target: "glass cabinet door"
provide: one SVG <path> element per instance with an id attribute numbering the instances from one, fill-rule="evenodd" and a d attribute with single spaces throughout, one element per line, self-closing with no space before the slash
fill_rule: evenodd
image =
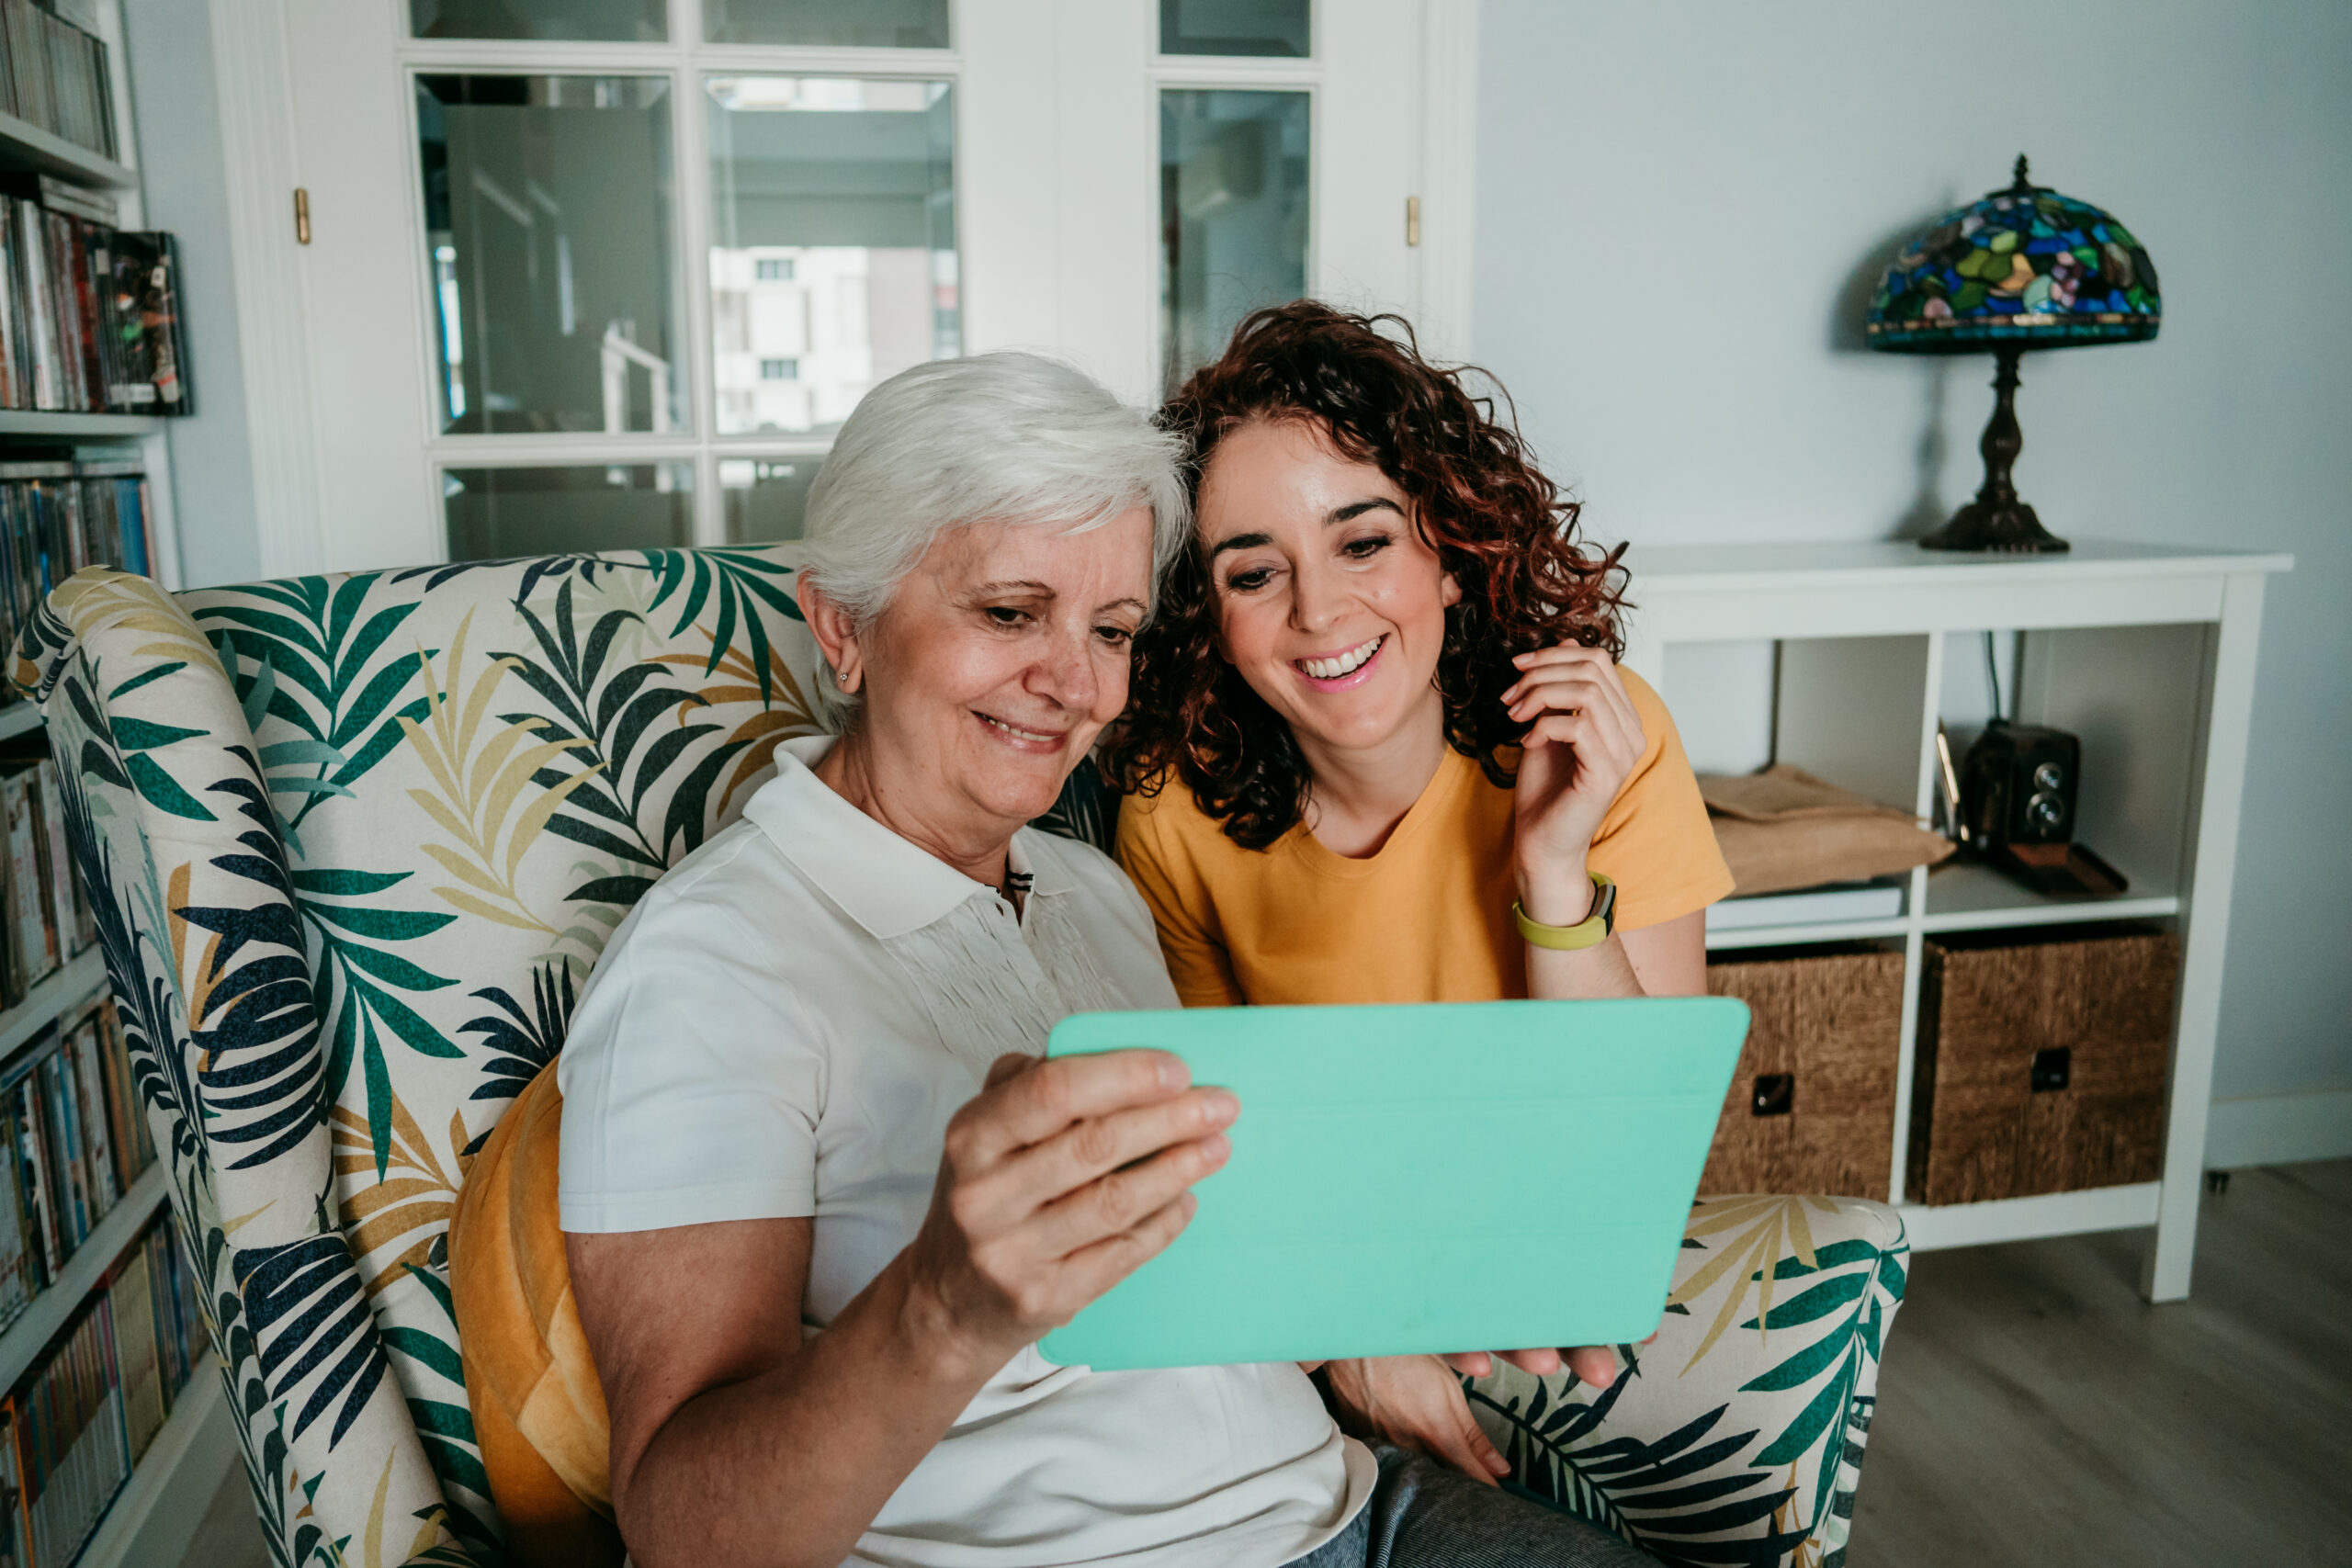
<path id="1" fill-rule="evenodd" d="M 520 39 L 644 42 L 660 41 L 667 37 L 666 0 L 407 0 L 412 37 L 419 39 Z"/>
<path id="2" fill-rule="evenodd" d="M 945 50 L 950 44 L 948 0 L 702 0 L 706 41 L 719 43 Z"/>
<path id="3" fill-rule="evenodd" d="M 1159 48 L 1162 55 L 1236 56 L 1271 58 L 1306 58 L 1311 54 L 1311 0 L 1159 0 Z"/>
<path id="4" fill-rule="evenodd" d="M 435 307 L 440 428 L 445 434 L 659 433 L 685 428 L 687 406 L 678 358 L 682 309 L 671 263 L 674 236 L 669 79 L 660 76 L 425 74 L 414 79 L 426 252 Z"/>
<path id="5" fill-rule="evenodd" d="M 796 455 L 763 458 L 721 458 L 718 465 L 722 502 L 725 542 L 731 545 L 773 542 L 800 538 L 808 492 L 823 463 L 820 455 Z"/>
<path id="6" fill-rule="evenodd" d="M 1297 299 L 1307 291 L 1310 100 L 1306 92 L 1167 88 L 1160 93 L 1160 162 L 1162 221 L 1162 363 L 1166 389 L 1172 392 L 1193 369 L 1218 355 L 1239 320 L 1255 309 Z"/>
<path id="7" fill-rule="evenodd" d="M 689 463 L 667 464 L 451 468 L 443 471 L 444 508 L 451 560 L 487 559 L 620 548 L 681 547 L 693 543 L 693 468 Z"/>
<path id="8" fill-rule="evenodd" d="M 707 80 L 711 216 L 709 257 L 715 423 L 719 434 L 835 431 L 871 386 L 916 364 L 960 352 L 955 217 L 953 91 L 947 82 L 729 75 Z"/>

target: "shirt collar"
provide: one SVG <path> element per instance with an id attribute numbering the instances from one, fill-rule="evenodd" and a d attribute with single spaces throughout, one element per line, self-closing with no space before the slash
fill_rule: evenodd
<path id="1" fill-rule="evenodd" d="M 935 923 L 976 895 L 997 892 L 962 874 L 876 821 L 819 780 L 812 770 L 839 739 L 828 734 L 786 739 L 775 750 L 776 775 L 753 794 L 743 813 L 827 896 L 877 941 L 896 938 Z M 1023 828 L 1010 841 L 1009 872 L 1032 876 L 1031 896 L 1067 893 L 1070 885 L 1056 857 L 1035 855 L 1035 830 Z"/>

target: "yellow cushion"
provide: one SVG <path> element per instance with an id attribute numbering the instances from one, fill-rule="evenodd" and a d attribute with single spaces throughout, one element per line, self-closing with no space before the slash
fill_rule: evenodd
<path id="1" fill-rule="evenodd" d="M 571 1292 L 558 1203 L 560 1096 L 551 1065 L 524 1089 L 473 1161 L 461 1188 L 448 1234 L 452 1288 L 465 1380 L 491 1490 L 514 1555 L 527 1568 L 620 1563 L 624 1553 L 613 1519 L 608 1471 L 609 1427 L 606 1406 Z"/>

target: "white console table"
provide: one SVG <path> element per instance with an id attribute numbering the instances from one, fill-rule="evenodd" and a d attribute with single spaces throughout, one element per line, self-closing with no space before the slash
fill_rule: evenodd
<path id="1" fill-rule="evenodd" d="M 1744 693 L 1771 757 L 1927 818 L 1938 790 L 1934 739 L 1951 660 L 1978 660 L 1983 631 L 2015 634 L 2015 717 L 2072 730 L 2084 743 L 2076 834 L 2130 876 L 2129 893 L 2111 898 L 2043 897 L 1973 863 L 1913 872 L 1900 917 L 1712 933 L 1711 948 L 1868 939 L 1902 943 L 1905 967 L 1890 1195 L 1919 1249 L 2153 1226 L 2142 1287 L 2151 1301 L 2180 1300 L 2188 1293 L 2265 576 L 2292 569 L 2289 556 L 2188 551 L 2075 541 L 2071 554 L 2042 558 L 1961 556 L 1927 552 L 1908 543 L 1636 547 L 1625 557 L 1632 579 L 1627 663 L 1655 679 L 1697 756 L 1706 751 L 1706 725 L 1736 722 Z M 1905 1200 L 1923 940 L 1938 932 L 2120 919 L 2173 922 L 2182 949 L 2161 1179 L 2148 1183 L 1939 1208 Z"/>

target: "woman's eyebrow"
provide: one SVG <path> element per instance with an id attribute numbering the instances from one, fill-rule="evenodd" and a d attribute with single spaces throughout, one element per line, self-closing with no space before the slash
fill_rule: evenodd
<path id="1" fill-rule="evenodd" d="M 974 595 L 982 596 L 1018 592 L 1028 593 L 1050 599 L 1057 597 L 1056 591 L 1046 583 L 1032 580 L 995 581 L 979 584 L 970 591 Z"/>
<path id="2" fill-rule="evenodd" d="M 1373 511 L 1385 509 L 1404 517 L 1402 507 L 1388 498 L 1374 497 L 1343 505 L 1327 513 L 1324 522 L 1327 526 L 1345 523 Z M 1272 543 L 1272 535 L 1262 532 L 1250 532 L 1231 536 L 1212 546 L 1210 559 L 1228 551 L 1257 547 Z"/>

